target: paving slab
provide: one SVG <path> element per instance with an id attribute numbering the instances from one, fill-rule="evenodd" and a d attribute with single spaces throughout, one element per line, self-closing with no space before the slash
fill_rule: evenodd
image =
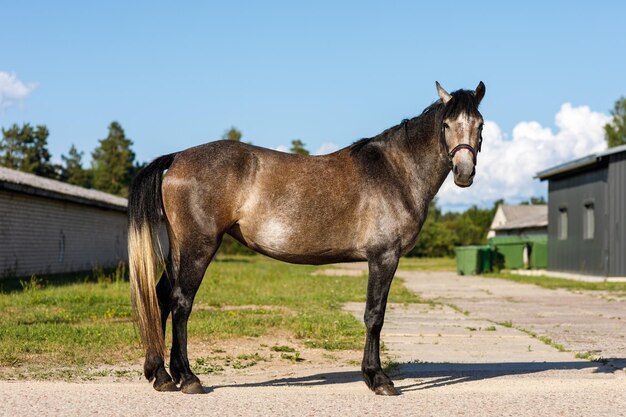
<path id="1" fill-rule="evenodd" d="M 592 356 L 610 361 L 616 366 L 624 368 L 626 355 L 626 297 L 613 295 L 602 291 L 575 291 L 563 289 L 548 289 L 534 285 L 518 283 L 506 280 L 476 276 L 460 276 L 453 272 L 423 272 L 399 270 L 396 275 L 404 281 L 407 288 L 421 295 L 425 299 L 453 306 L 459 310 L 467 312 L 471 318 L 492 323 L 506 323 L 518 329 L 523 329 L 540 337 L 546 337 L 570 352 L 583 354 L 589 352 Z M 339 266 L 352 271 L 358 270 L 365 273 L 367 265 L 363 263 L 352 263 Z"/>
<path id="2" fill-rule="evenodd" d="M 573 357 L 572 353 L 562 352 L 519 330 L 495 324 L 489 321 L 463 314 L 448 306 L 423 304 L 389 304 L 382 334 L 386 354 L 395 361 L 402 364 L 417 363 L 454 363 L 493 364 L 516 363 L 518 367 L 524 362 L 533 367 L 533 363 L 546 361 L 563 363 L 588 362 Z M 362 321 L 364 310 L 364 303 L 347 303 L 344 308 Z"/>
<path id="3" fill-rule="evenodd" d="M 420 294 L 425 298 L 453 305 L 467 312 L 473 317 L 496 323 L 510 323 L 513 327 L 523 329 L 548 338 L 575 354 L 590 352 L 594 357 L 603 358 L 620 367 L 624 368 L 626 355 L 626 299 L 622 297 L 612 297 L 603 292 L 598 293 L 591 291 L 573 291 L 562 289 L 548 289 L 533 285 L 516 283 L 506 280 L 473 276 L 462 276 L 449 272 L 417 272 L 399 271 L 398 276 L 402 278 L 409 289 Z"/>

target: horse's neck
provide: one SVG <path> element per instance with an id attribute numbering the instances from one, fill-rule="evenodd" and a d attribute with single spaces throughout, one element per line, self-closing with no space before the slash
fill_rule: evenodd
<path id="1" fill-rule="evenodd" d="M 410 190 L 416 205 L 427 207 L 438 191 L 450 171 L 447 158 L 443 157 L 435 114 L 428 117 L 422 117 L 411 121 L 400 129 L 389 143 L 392 162 L 404 178 Z"/>

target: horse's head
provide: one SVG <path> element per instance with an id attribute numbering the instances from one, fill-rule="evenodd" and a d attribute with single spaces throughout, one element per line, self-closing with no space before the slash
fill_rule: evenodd
<path id="1" fill-rule="evenodd" d="M 455 184 L 461 187 L 467 187 L 472 184 L 475 173 L 475 168 L 477 161 L 477 153 L 481 150 L 483 119 L 477 108 L 485 94 L 485 85 L 481 80 L 475 91 L 459 90 L 450 94 L 437 82 L 436 84 L 439 96 L 444 106 L 443 115 L 441 122 L 441 136 L 454 177 Z"/>

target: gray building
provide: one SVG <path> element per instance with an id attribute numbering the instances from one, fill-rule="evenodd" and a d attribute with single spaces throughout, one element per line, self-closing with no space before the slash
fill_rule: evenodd
<path id="1" fill-rule="evenodd" d="M 29 276 L 33 274 L 49 274 L 88 270 L 98 267 L 115 267 L 119 262 L 127 260 L 126 199 L 100 192 L 0 167 L 0 278 L 8 276 Z"/>
<path id="2" fill-rule="evenodd" d="M 543 204 L 533 205 L 515 205 L 499 204 L 495 213 L 487 235 L 488 239 L 495 237 L 510 236 L 547 235 L 548 219 L 548 214 L 547 205 Z"/>
<path id="3" fill-rule="evenodd" d="M 626 277 L 626 145 L 617 147 L 554 167 L 538 173 L 537 178 L 548 181 L 548 270 L 561 271 L 609 277 Z"/>

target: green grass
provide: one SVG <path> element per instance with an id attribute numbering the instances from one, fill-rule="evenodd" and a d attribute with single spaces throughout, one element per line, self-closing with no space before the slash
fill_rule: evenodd
<path id="1" fill-rule="evenodd" d="M 226 306 L 264 306 L 257 308 L 243 310 L 213 311 L 197 311 L 197 318 L 190 321 L 189 327 L 191 336 L 215 338 L 238 336 L 259 336 L 267 333 L 268 329 L 287 329 L 309 347 L 319 347 L 331 350 L 360 348 L 363 342 L 364 328 L 353 316 L 340 310 L 344 303 L 351 301 L 365 301 L 367 278 L 363 276 L 331 276 L 311 275 L 319 268 L 311 266 L 299 266 L 273 261 L 256 255 L 245 262 L 237 262 L 237 258 L 226 258 L 211 265 L 196 298 L 196 303 L 215 307 Z M 407 290 L 398 279 L 393 285 L 389 302 L 421 302 L 420 298 Z M 279 311 L 267 306 L 282 307 Z"/>
<path id="2" fill-rule="evenodd" d="M 272 346 L 270 350 L 276 352 L 295 352 L 296 350 L 297 349 L 288 346 L 282 345 L 275 345 L 277 346 Z"/>
<path id="3" fill-rule="evenodd" d="M 520 275 L 507 272 L 495 272 L 483 274 L 484 277 L 504 279 L 520 283 L 531 284 L 537 285 L 545 288 L 554 289 L 560 288 L 574 290 L 610 291 L 615 292 L 626 292 L 626 282 L 589 282 L 546 276 L 532 276 Z"/>
<path id="4" fill-rule="evenodd" d="M 318 267 L 293 265 L 273 261 L 261 256 L 221 258 L 212 263 L 196 297 L 193 312 L 189 322 L 190 343 L 197 343 L 203 340 L 217 341 L 236 337 L 269 335 L 277 331 L 287 331 L 299 338 L 306 346 L 328 349 L 361 349 L 364 339 L 364 326 L 350 314 L 342 311 L 342 304 L 350 301 L 365 302 L 367 278 L 363 276 L 329 276 L 311 275 Z M 18 287 L 6 288 L 0 295 L 0 366 L 41 365 L 52 364 L 57 367 L 110 364 L 132 361 L 142 356 L 137 333 L 131 320 L 128 282 L 119 279 L 119 274 L 106 276 L 100 273 L 95 277 L 77 275 L 74 280 L 57 277 L 27 280 Z M 395 279 L 388 301 L 399 303 L 415 303 L 423 301 L 404 287 L 401 280 Z"/>
<path id="5" fill-rule="evenodd" d="M 579 359 L 582 359 L 592 361 L 593 359 L 593 355 L 591 352 L 587 351 L 585 352 L 580 352 L 576 353 L 575 357 Z"/>
<path id="6" fill-rule="evenodd" d="M 7 294 L 0 294 L 0 366 L 4 366 L 51 361 L 81 365 L 88 362 L 93 362 L 109 364 L 136 357 L 139 351 L 136 347 L 136 335 L 131 320 L 128 284 L 124 282 L 92 282 L 60 285 L 47 285 L 42 281 L 36 286 L 26 285 L 24 291 L 13 291 Z"/>
<path id="7" fill-rule="evenodd" d="M 576 353 L 575 357 L 579 359 L 587 360 L 589 361 L 601 363 L 601 364 L 606 365 L 609 361 L 605 358 L 595 356 L 592 352 L 587 351 L 585 352 L 580 352 Z"/>

